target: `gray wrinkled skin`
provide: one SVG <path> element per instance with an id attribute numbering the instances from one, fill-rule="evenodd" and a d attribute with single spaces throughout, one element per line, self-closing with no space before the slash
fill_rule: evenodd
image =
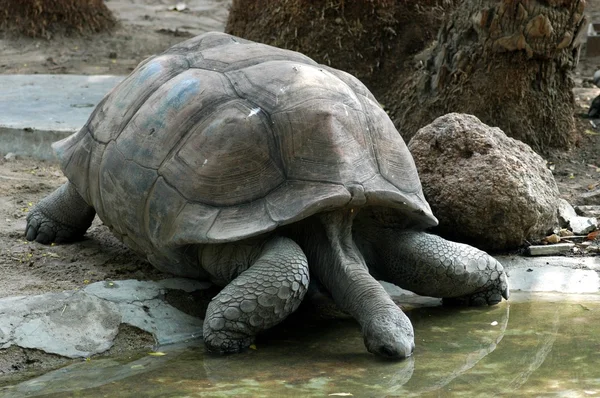
<path id="1" fill-rule="evenodd" d="M 256 334 L 279 323 L 297 309 L 307 290 L 309 281 L 309 272 L 306 256 L 295 242 L 286 238 L 279 237 L 268 241 L 260 252 L 258 258 L 247 266 L 251 266 L 243 271 L 224 288 L 209 304 L 204 324 L 205 343 L 210 350 L 226 353 L 237 352 L 251 345 Z M 233 262 L 231 257 L 219 249 L 227 250 L 235 256 L 237 250 L 224 247 L 205 246 L 200 256 L 203 266 L 211 273 L 221 273 L 223 269 L 230 270 Z M 242 250 L 238 258 L 242 263 L 247 259 Z"/>
<path id="2" fill-rule="evenodd" d="M 503 267 L 484 252 L 422 232 L 437 223 L 423 194 L 413 159 L 389 118 L 363 84 L 346 73 L 321 65 L 302 55 L 218 33 L 208 33 L 189 40 L 143 62 L 99 104 L 81 131 L 54 145 L 69 182 L 36 205 L 29 214 L 26 238 L 43 243 L 81 239 L 95 213 L 125 244 L 148 259 L 157 268 L 180 276 L 208 280 L 224 288 L 209 304 L 204 325 L 204 341 L 209 351 L 224 353 L 238 352 L 250 346 L 257 334 L 281 322 L 298 308 L 305 296 L 311 279 L 323 285 L 337 305 L 359 322 L 368 351 L 397 360 L 411 355 L 414 349 L 414 331 L 409 320 L 378 283 L 376 277 L 419 293 L 474 305 L 495 304 L 509 295 Z"/>
<path id="3" fill-rule="evenodd" d="M 73 186 L 67 183 L 48 196 L 37 205 L 34 211 L 28 215 L 27 220 L 26 239 L 33 240 L 46 244 L 54 242 L 60 243 L 71 241 L 73 236 L 82 236 L 90 226 L 95 215 L 94 209 L 88 205 L 81 197 Z"/>

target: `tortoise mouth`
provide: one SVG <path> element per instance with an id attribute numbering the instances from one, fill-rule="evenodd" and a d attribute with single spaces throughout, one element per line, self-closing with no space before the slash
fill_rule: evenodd
<path id="1" fill-rule="evenodd" d="M 373 316 L 363 329 L 364 343 L 368 351 L 376 355 L 389 359 L 399 360 L 407 358 L 413 354 L 415 346 L 414 339 L 414 334 L 411 323 L 403 312 L 397 307 L 390 307 L 389 312 Z"/>
<path id="2" fill-rule="evenodd" d="M 414 343 L 405 345 L 407 347 L 401 346 L 394 346 L 390 344 L 386 344 L 380 345 L 375 348 L 371 348 L 370 349 L 366 342 L 367 350 L 373 354 L 378 355 L 387 359 L 400 360 L 408 358 L 413 355 L 415 345 Z"/>

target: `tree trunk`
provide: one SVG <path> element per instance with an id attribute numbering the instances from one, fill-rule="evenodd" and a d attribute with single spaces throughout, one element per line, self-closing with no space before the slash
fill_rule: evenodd
<path id="1" fill-rule="evenodd" d="M 361 80 L 379 99 L 388 90 L 392 81 L 399 80 L 413 69 L 412 64 L 407 68 L 405 64 L 434 39 L 443 20 L 444 13 L 454 8 L 458 0 L 280 0 L 233 0 L 225 32 L 248 39 L 304 53 L 318 62 L 349 72 Z"/>
<path id="2" fill-rule="evenodd" d="M 94 33 L 112 28 L 115 24 L 115 20 L 111 13 L 102 0 L 0 0 L 0 30 L 12 33 L 22 34 L 33 37 L 51 37 L 53 33 Z"/>
<path id="3" fill-rule="evenodd" d="M 404 82 L 398 82 L 383 99 L 404 138 L 408 140 L 421 128 L 440 116 L 450 112 L 472 113 L 488 125 L 499 127 L 512 137 L 523 141 L 542 152 L 551 147 L 567 147 L 571 141 L 575 125 L 573 117 L 575 103 L 572 92 L 573 83 L 569 75 L 578 61 L 579 51 L 578 37 L 586 26 L 584 15 L 585 0 L 463 0 L 462 4 L 450 15 L 439 31 L 437 41 L 422 55 L 424 62 L 422 68 Z"/>

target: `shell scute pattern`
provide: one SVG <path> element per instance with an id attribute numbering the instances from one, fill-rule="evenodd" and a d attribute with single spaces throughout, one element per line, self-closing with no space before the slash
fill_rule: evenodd
<path id="1" fill-rule="evenodd" d="M 260 199 L 283 182 L 285 178 L 270 128 L 268 118 L 264 113 L 252 114 L 251 103 L 237 99 L 221 104 L 217 111 L 202 119 L 189 134 L 184 144 L 177 151 L 174 157 L 165 162 L 159 172 L 188 199 L 219 207 L 237 205 Z M 189 176 L 184 180 L 180 179 L 182 175 Z"/>
<path id="2" fill-rule="evenodd" d="M 123 81 L 109 94 L 107 99 L 102 105 L 96 115 L 89 120 L 89 129 L 95 140 L 105 144 L 114 139 L 119 135 L 138 111 L 148 103 L 148 99 L 167 82 L 188 68 L 188 64 L 184 57 L 168 55 L 162 55 L 151 60 L 138 68 Z"/>
<path id="3" fill-rule="evenodd" d="M 422 195 L 414 163 L 392 123 L 367 89 L 353 76 L 318 64 L 304 55 L 242 40 L 223 34 L 211 33 L 186 41 L 143 63 L 108 95 L 80 133 L 57 144 L 65 173 L 96 209 L 104 222 L 145 250 L 151 245 L 160 256 L 160 249 L 198 243 L 226 242 L 257 235 L 322 211 L 356 203 L 392 207 L 421 220 L 421 224 L 434 225 L 435 219 Z"/>
<path id="4" fill-rule="evenodd" d="M 118 149 L 130 159 L 144 167 L 158 169 L 177 148 L 181 147 L 194 128 L 199 123 L 208 115 L 215 112 L 222 103 L 233 97 L 238 98 L 224 76 L 216 72 L 193 70 L 189 69 L 174 77 L 157 89 L 140 108 L 117 138 Z"/>
<path id="5" fill-rule="evenodd" d="M 317 65 L 313 60 L 300 53 L 281 49 L 257 43 L 243 44 L 236 42 L 216 48 L 210 48 L 200 52 L 190 52 L 186 56 L 190 68 L 197 68 L 214 71 L 223 72 L 235 71 L 263 63 L 277 60 L 292 61 L 304 64 Z"/>

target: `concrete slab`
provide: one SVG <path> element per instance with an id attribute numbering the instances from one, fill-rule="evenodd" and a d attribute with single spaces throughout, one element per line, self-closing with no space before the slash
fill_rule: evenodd
<path id="1" fill-rule="evenodd" d="M 38 349 L 43 351 L 68 357 L 85 357 L 108 350 L 117 334 L 121 317 L 118 313 L 115 305 L 81 292 L 72 291 L 60 293 L 49 293 L 44 295 L 13 297 L 0 300 L 0 322 L 1 348 L 7 348 L 14 345 L 24 348 Z"/>
<path id="2" fill-rule="evenodd" d="M 559 256 L 541 257 L 505 256 L 496 256 L 497 260 L 502 263 L 507 272 L 511 292 L 515 291 L 532 292 L 536 293 L 545 292 L 567 293 L 572 294 L 600 293 L 600 257 L 565 257 Z"/>
<path id="3" fill-rule="evenodd" d="M 52 142 L 59 140 L 77 131 L 84 125 L 94 108 L 106 94 L 124 78 L 123 76 L 98 75 L 92 76 L 70 75 L 0 75 L 0 154 L 13 153 L 43 159 L 51 159 L 55 156 L 50 146 Z"/>
<path id="4" fill-rule="evenodd" d="M 159 282 L 130 280 L 94 283 L 81 290 L 31 296 L 9 297 L 0 299 L 0 348 L 7 348 L 14 345 L 24 348 L 36 349 L 70 358 L 86 357 L 107 351 L 112 345 L 120 324 L 129 324 L 152 334 L 158 344 L 177 343 L 202 336 L 202 320 L 186 314 L 167 303 L 164 297 L 165 289 L 175 286 L 186 293 L 206 289 L 210 284 L 190 280 L 174 279 Z"/>
<path id="5" fill-rule="evenodd" d="M 211 283 L 179 278 L 175 278 L 156 282 L 150 281 L 126 280 L 91 284 L 85 288 L 84 292 L 117 305 L 119 312 L 122 316 L 122 322 L 146 331 L 152 334 L 159 345 L 175 343 L 202 336 L 202 320 L 186 314 L 176 309 L 164 301 L 163 295 L 164 289 L 174 289 L 189 292 L 206 289 L 211 286 Z"/>

